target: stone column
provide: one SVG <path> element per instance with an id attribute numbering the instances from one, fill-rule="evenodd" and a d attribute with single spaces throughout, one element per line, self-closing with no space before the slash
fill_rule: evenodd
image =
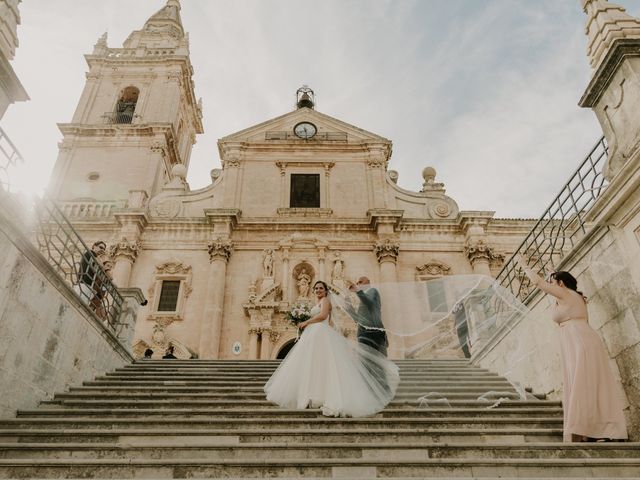
<path id="1" fill-rule="evenodd" d="M 251 328 L 249 331 L 249 359 L 254 360 L 258 359 L 258 340 L 259 330 L 255 328 Z"/>
<path id="2" fill-rule="evenodd" d="M 118 291 L 124 300 L 118 321 L 119 325 L 116 332 L 117 337 L 130 353 L 132 352 L 132 344 L 140 305 L 146 300 L 140 288 L 120 288 Z"/>
<path id="3" fill-rule="evenodd" d="M 387 162 L 390 154 L 388 145 L 381 144 L 379 145 L 369 145 L 369 155 L 367 159 L 367 184 L 369 196 L 369 204 L 370 208 L 386 208 L 387 200 L 387 196 L 380 193 L 386 191 L 384 183 L 385 179 Z"/>
<path id="4" fill-rule="evenodd" d="M 386 283 L 397 282 L 397 277 L 396 264 L 399 253 L 399 243 L 389 239 L 384 239 L 375 243 L 373 249 L 380 266 L 380 276 L 381 282 Z"/>
<path id="5" fill-rule="evenodd" d="M 262 323 L 262 327 L 260 359 L 266 360 L 270 359 L 271 352 L 273 345 L 273 337 L 274 333 L 272 330 L 272 322 L 273 310 L 267 309 L 262 311 L 263 318 Z"/>
<path id="6" fill-rule="evenodd" d="M 138 255 L 141 246 L 139 241 L 129 241 L 123 236 L 118 242 L 110 247 L 110 254 L 114 261 L 113 273 L 112 275 L 114 284 L 118 287 L 125 288 L 129 286 L 130 279 L 133 265 Z"/>
<path id="7" fill-rule="evenodd" d="M 210 263 L 206 299 L 202 321 L 199 350 L 200 358 L 211 359 L 219 358 L 220 341 L 222 324 L 227 263 L 233 251 L 233 244 L 229 239 L 219 237 L 208 244 L 208 251 L 210 258 Z"/>
<path id="8" fill-rule="evenodd" d="M 283 247 L 282 252 L 282 260 L 283 264 L 282 273 L 281 286 L 283 298 L 284 301 L 288 301 L 289 295 L 288 289 L 288 285 L 291 273 L 289 269 L 289 259 L 290 249 L 287 247 Z"/>
<path id="9" fill-rule="evenodd" d="M 266 360 L 270 359 L 270 356 L 272 347 L 270 335 L 271 332 L 266 330 L 262 330 L 261 343 L 260 360 Z"/>

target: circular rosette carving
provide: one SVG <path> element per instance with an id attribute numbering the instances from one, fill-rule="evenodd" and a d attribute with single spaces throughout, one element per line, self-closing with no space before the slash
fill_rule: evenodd
<path id="1" fill-rule="evenodd" d="M 177 198 L 155 198 L 150 203 L 150 209 L 153 216 L 167 218 L 174 218 L 178 216 L 181 210 L 182 202 Z"/>
<path id="2" fill-rule="evenodd" d="M 451 206 L 445 202 L 433 202 L 429 207 L 429 211 L 431 218 L 447 218 L 451 216 L 452 212 Z"/>

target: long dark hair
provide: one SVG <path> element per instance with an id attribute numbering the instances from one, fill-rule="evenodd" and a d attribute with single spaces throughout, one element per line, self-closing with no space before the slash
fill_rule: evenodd
<path id="1" fill-rule="evenodd" d="M 316 285 L 320 284 L 324 287 L 326 292 L 326 296 L 328 297 L 329 293 L 330 293 L 328 285 L 323 281 L 319 280 L 314 283 L 313 287 L 315 290 Z"/>
<path id="2" fill-rule="evenodd" d="M 571 290 L 575 291 L 582 296 L 586 302 L 587 298 L 582 292 L 577 290 L 577 281 L 575 277 L 568 272 L 564 271 L 558 271 L 551 274 L 550 278 L 558 281 L 562 281 L 565 286 Z"/>

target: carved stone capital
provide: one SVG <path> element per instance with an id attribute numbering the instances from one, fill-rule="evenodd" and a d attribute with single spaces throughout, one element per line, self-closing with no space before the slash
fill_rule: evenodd
<path id="1" fill-rule="evenodd" d="M 112 258 L 117 261 L 121 259 L 124 259 L 134 263 L 138 255 L 141 245 L 140 241 L 129 241 L 123 236 L 119 241 L 109 247 L 109 253 Z"/>
<path id="2" fill-rule="evenodd" d="M 212 262 L 217 259 L 222 259 L 227 263 L 233 251 L 233 241 L 219 237 L 218 238 L 208 243 L 208 252 L 210 257 L 210 261 Z"/>
<path id="3" fill-rule="evenodd" d="M 271 341 L 272 344 L 274 344 L 277 342 L 281 335 L 280 332 L 272 331 L 270 332 L 269 333 L 269 337 Z"/>
<path id="4" fill-rule="evenodd" d="M 399 250 L 400 246 L 398 242 L 395 242 L 390 239 L 387 239 L 376 242 L 373 247 L 373 250 L 377 257 L 379 263 L 387 262 L 391 262 L 395 263 L 399 254 Z"/>
<path id="5" fill-rule="evenodd" d="M 495 259 L 499 258 L 501 256 L 494 252 L 493 248 L 489 246 L 482 240 L 475 240 L 477 241 L 468 242 L 464 247 L 464 253 L 469 260 L 472 266 L 479 261 L 483 261 L 488 263 Z"/>

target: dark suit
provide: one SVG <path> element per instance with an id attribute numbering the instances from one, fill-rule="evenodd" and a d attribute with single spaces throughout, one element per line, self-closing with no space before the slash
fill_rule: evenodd
<path id="1" fill-rule="evenodd" d="M 380 295 L 377 289 L 370 287 L 367 291 L 361 290 L 356 292 L 361 302 L 356 314 L 358 324 L 357 335 L 358 342 L 369 346 L 386 356 L 387 354 L 388 340 L 381 317 L 381 304 Z"/>

